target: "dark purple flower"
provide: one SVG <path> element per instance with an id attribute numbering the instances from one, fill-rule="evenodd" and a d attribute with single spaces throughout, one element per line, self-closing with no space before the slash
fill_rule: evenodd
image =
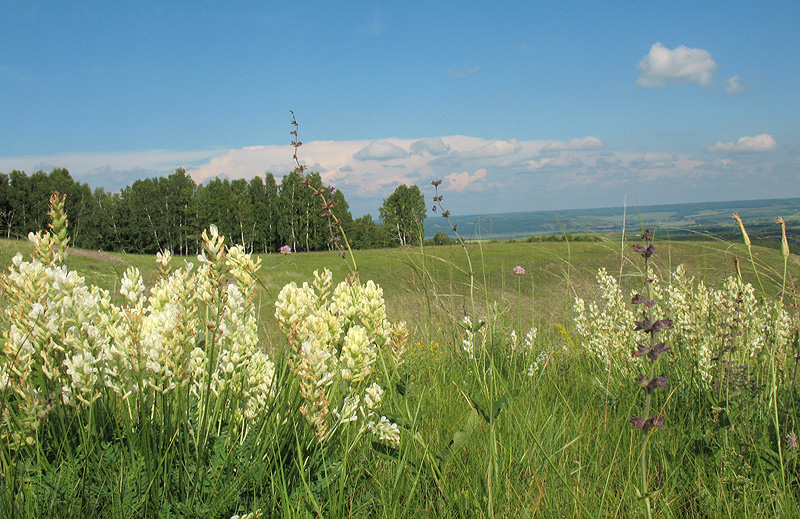
<path id="1" fill-rule="evenodd" d="M 636 243 L 633 247 L 635 252 L 641 254 L 643 258 L 650 258 L 654 252 L 655 248 L 653 244 L 650 244 L 645 247 Z"/>
<path id="2" fill-rule="evenodd" d="M 655 427 L 663 429 L 665 428 L 663 424 L 664 417 L 654 414 L 646 419 L 632 415 L 631 416 L 630 421 L 632 428 L 641 430 L 646 433 L 652 428 Z"/>
<path id="3" fill-rule="evenodd" d="M 650 300 L 639 294 L 637 294 L 631 300 L 632 304 L 643 304 L 649 308 L 651 307 L 656 303 L 652 300 Z"/>
<path id="4" fill-rule="evenodd" d="M 663 330 L 667 330 L 672 328 L 673 322 L 670 318 L 653 321 L 650 321 L 647 317 L 642 320 L 640 321 L 634 321 L 635 326 L 635 331 L 644 331 L 650 333 L 656 333 Z"/>
<path id="5" fill-rule="evenodd" d="M 645 422 L 645 419 L 634 415 L 631 415 L 630 420 L 629 420 L 632 426 L 632 428 L 637 429 L 643 430 Z"/>
<path id="6" fill-rule="evenodd" d="M 432 209 L 432 210 L 435 214 L 437 211 L 437 206 L 433 206 Z"/>
<path id="7" fill-rule="evenodd" d="M 632 352 L 633 357 L 638 357 L 646 355 L 653 361 L 657 360 L 660 355 L 669 351 L 670 351 L 670 348 L 665 346 L 665 342 L 659 342 L 651 347 L 647 345 L 643 344 L 638 344 L 637 349 Z"/>
<path id="8" fill-rule="evenodd" d="M 649 380 L 642 376 L 639 376 L 639 384 L 642 389 L 647 392 L 652 392 L 658 389 L 662 389 L 666 390 L 667 386 L 666 382 L 668 377 L 655 377 Z"/>

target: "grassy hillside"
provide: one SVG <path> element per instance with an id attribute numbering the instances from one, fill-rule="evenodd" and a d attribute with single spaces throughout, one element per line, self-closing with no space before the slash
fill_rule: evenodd
<path id="1" fill-rule="evenodd" d="M 457 244 L 419 248 L 365 250 L 356 252 L 356 259 L 362 280 L 373 280 L 383 288 L 388 311 L 394 318 L 406 320 L 418 330 L 430 330 L 437 317 L 451 317 L 469 310 L 470 283 L 468 253 L 474 270 L 474 298 L 484 305 L 488 301 L 497 301 L 504 317 L 517 310 L 517 280 L 511 271 L 516 265 L 523 266 L 530 275 L 523 278 L 521 314 L 540 325 L 563 321 L 575 295 L 592 293 L 595 288 L 595 276 L 600 267 L 615 275 L 622 273 L 622 285 L 632 276 L 637 284 L 641 268 L 631 250 L 631 237 L 622 245 L 620 236 L 603 236 L 596 242 L 550 242 L 534 243 L 518 242 L 470 243 L 466 249 Z M 657 268 L 666 276 L 680 264 L 711 286 L 718 286 L 723 279 L 736 273 L 734 260 L 738 258 L 745 280 L 756 283 L 744 244 L 719 240 L 658 242 L 659 252 Z M 271 330 L 273 303 L 281 288 L 288 283 L 309 281 L 314 271 L 326 268 L 332 271 L 336 280 L 343 280 L 349 273 L 348 262 L 335 252 L 257 255 L 262 259 L 261 277 L 262 315 L 266 327 Z M 146 286 L 151 286 L 157 274 L 154 256 L 71 249 L 65 264 L 86 278 L 87 283 L 97 285 L 118 294 L 119 281 L 127 268 L 135 267 L 141 270 Z M 773 249 L 755 247 L 755 257 L 768 292 L 774 296 L 782 269 L 780 255 Z M 0 268 L 7 269 L 14 254 L 18 252 L 27 257 L 32 249 L 26 240 L 0 240 Z M 176 265 L 185 260 L 197 264 L 196 257 L 176 257 Z M 792 256 L 792 265 L 797 266 L 797 256 Z"/>
<path id="2" fill-rule="evenodd" d="M 361 281 L 373 280 L 382 287 L 389 320 L 408 323 L 409 337 L 401 364 L 382 356 L 361 386 L 343 379 L 332 385 L 308 386 L 311 368 L 294 369 L 310 359 L 297 355 L 273 316 L 278 293 L 285 284 L 311 282 L 313 270 L 331 269 L 334 287 L 351 273 L 339 253 L 265 254 L 255 294 L 259 340 L 276 364 L 275 395 L 264 415 L 243 430 L 236 416 L 240 400 L 219 401 L 209 421 L 203 409 L 226 391 L 193 400 L 191 392 L 143 394 L 132 408 L 104 388 L 82 406 L 44 408 L 36 395 L 42 421 L 27 447 L 11 440 L 28 422 L 22 406 L 4 422 L 0 514 L 12 516 L 227 517 L 249 513 L 290 517 L 794 517 L 800 508 L 800 460 L 796 446 L 800 401 L 795 379 L 799 349 L 791 293 L 782 295 L 783 259 L 777 250 L 753 246 L 754 272 L 747 247 L 740 243 L 713 239 L 694 242 L 658 240 L 651 264 L 655 318 L 674 318 L 661 360 L 630 356 L 632 351 L 656 349 L 656 333 L 635 332 L 633 319 L 652 312 L 630 304 L 630 293 L 645 290 L 645 266 L 632 246 L 641 242 L 634 236 L 596 235 L 596 241 L 506 242 L 355 252 Z M 109 290 L 115 303 L 122 304 L 121 279 L 127 267 L 138 267 L 148 288 L 157 280 L 157 265 L 153 257 L 71 250 L 65 263 L 92 283 Z M 340 420 L 335 433 L 321 438 L 310 424 L 315 412 L 328 406 L 344 409 L 351 388 L 383 387 L 382 419 L 396 428 L 397 442 L 371 434 L 379 415 L 353 414 L 357 429 Z M 32 249 L 25 241 L 0 241 L 0 267 L 6 270 L 17 251 L 27 258 Z M 215 336 L 214 303 L 195 317 L 208 338 Z M 303 407 L 304 395 L 317 395 L 308 387 L 325 389 L 324 407 Z M 787 279 L 800 275 L 798 256 L 789 256 Z M 135 355 L 156 355 L 142 346 L 153 337 L 133 341 Z M 666 425 L 635 429 L 639 415 Z M 596 308 L 575 313 L 577 296 Z M 638 374 L 660 385 L 644 392 Z M 3 406 L 26 400 L 6 391 Z M 695 282 L 672 275 L 681 264 Z M 602 268 L 613 277 L 598 284 L 597 271 Z M 198 264 L 197 258 L 173 258 L 175 268 L 185 260 Z M 513 267 L 522 266 L 527 274 L 514 276 Z"/>

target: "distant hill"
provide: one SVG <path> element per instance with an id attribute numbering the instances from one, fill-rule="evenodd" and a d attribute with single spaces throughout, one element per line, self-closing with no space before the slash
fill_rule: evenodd
<path id="1" fill-rule="evenodd" d="M 626 230 L 634 232 L 644 227 L 653 228 L 658 235 L 685 236 L 701 234 L 724 235 L 740 232 L 731 216 L 735 212 L 741 216 L 750 234 L 765 239 L 772 239 L 779 234 L 779 226 L 775 223 L 778 216 L 784 216 L 794 242 L 800 238 L 800 198 L 774 199 L 657 205 L 624 208 L 619 207 L 557 211 L 540 211 L 505 213 L 485 215 L 450 216 L 451 221 L 458 226 L 458 233 L 466 239 L 507 239 L 541 235 L 587 233 L 618 233 L 622 231 L 624 222 Z M 426 236 L 431 237 L 441 230 L 455 238 L 447 219 L 430 214 L 425 223 Z"/>

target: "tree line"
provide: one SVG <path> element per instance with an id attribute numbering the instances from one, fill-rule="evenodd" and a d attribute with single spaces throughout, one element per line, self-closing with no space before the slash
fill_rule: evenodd
<path id="1" fill-rule="evenodd" d="M 331 219 L 320 214 L 330 213 L 338 219 L 353 248 L 375 248 L 418 243 L 424 234 L 425 201 L 418 187 L 401 185 L 384 201 L 380 211 L 381 222 L 374 221 L 369 213 L 353 220 L 343 192 L 323 184 L 319 173 L 300 174 L 293 171 L 277 182 L 271 173 L 245 180 L 213 179 L 205 184 L 196 184 L 182 167 L 169 176 L 141 179 L 115 193 L 111 193 L 102 188 L 91 190 L 88 184 L 74 181 L 67 169 L 57 168 L 48 173 L 40 170 L 28 176 L 23 170 L 0 174 L 0 232 L 7 238 L 22 238 L 47 226 L 50 195 L 56 191 L 66 196 L 65 209 L 69 217 L 69 232 L 72 246 L 86 249 L 150 254 L 166 250 L 185 255 L 197 253 L 199 233 L 213 223 L 233 244 L 239 244 L 249 252 L 262 253 L 277 252 L 281 246 L 288 245 L 294 251 L 320 251 L 340 246 L 341 234 L 330 227 Z"/>

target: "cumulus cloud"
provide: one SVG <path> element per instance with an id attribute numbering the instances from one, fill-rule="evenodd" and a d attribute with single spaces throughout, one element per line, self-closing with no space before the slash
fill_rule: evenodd
<path id="1" fill-rule="evenodd" d="M 727 94 L 732 95 L 738 94 L 744 90 L 741 80 L 740 76 L 736 75 L 729 78 L 723 84 L 726 90 Z"/>
<path id="2" fill-rule="evenodd" d="M 208 163 L 216 157 L 226 154 L 227 150 L 177 151 L 170 150 L 149 150 L 136 152 L 71 153 L 41 156 L 0 157 L 0 171 L 8 172 L 15 169 L 25 171 L 29 174 L 39 170 L 49 171 L 57 167 L 65 167 L 76 181 L 88 183 L 92 187 L 103 187 L 110 191 L 116 191 L 142 178 L 171 175 L 179 167 L 190 168 L 195 165 Z"/>
<path id="3" fill-rule="evenodd" d="M 448 208 L 462 214 L 499 211 L 496 200 L 503 199 L 503 211 L 597 206 L 616 196 L 637 183 L 659 193 L 659 200 L 668 203 L 667 192 L 697 193 L 697 199 L 717 197 L 720 174 L 739 183 L 738 198 L 757 192 L 760 197 L 781 196 L 776 178 L 785 186 L 796 176 L 798 161 L 777 163 L 782 154 L 755 154 L 737 162 L 724 154 L 703 157 L 664 153 L 611 150 L 597 137 L 556 140 L 493 140 L 461 135 L 429 138 L 338 141 L 307 141 L 299 151 L 301 162 L 320 174 L 324 182 L 344 191 L 354 217 L 375 211 L 398 184 L 417 184 L 429 197 L 431 180 L 443 179 L 445 190 L 457 191 L 457 196 L 449 197 Z M 30 173 L 40 168 L 67 167 L 76 180 L 113 191 L 145 176 L 167 176 L 180 166 L 184 166 L 197 184 L 205 182 L 210 178 L 251 179 L 268 171 L 279 181 L 295 167 L 292 148 L 289 144 L 190 152 L 156 151 L 109 154 L 58 155 L 31 157 L 0 157 L 0 171 L 23 169 Z M 743 138 L 733 143 L 718 143 L 710 148 L 717 151 L 775 149 L 774 138 L 765 135 Z M 782 168 L 780 175 L 774 175 L 776 163 Z M 698 185 L 708 186 L 708 191 L 699 191 Z"/>
<path id="4" fill-rule="evenodd" d="M 577 156 L 558 155 L 556 156 L 547 156 L 536 159 L 532 159 L 525 162 L 525 170 L 529 171 L 562 169 L 579 167 L 584 165 L 584 162 Z"/>
<path id="5" fill-rule="evenodd" d="M 461 173 L 451 173 L 444 178 L 450 181 L 446 189 L 456 191 L 463 191 L 471 184 L 477 181 L 480 181 L 485 179 L 487 175 L 487 170 L 482 168 L 478 170 L 472 175 L 465 171 Z"/>
<path id="6" fill-rule="evenodd" d="M 411 153 L 423 155 L 438 156 L 447 155 L 450 151 L 450 146 L 445 143 L 439 136 L 435 138 L 429 138 L 418 140 L 412 143 L 410 147 Z"/>
<path id="7" fill-rule="evenodd" d="M 719 152 L 755 152 L 772 151 L 777 148 L 777 144 L 774 138 L 769 134 L 764 133 L 753 137 L 746 136 L 739 139 L 736 143 L 730 142 L 725 143 L 719 142 L 707 148 L 707 151 L 714 153 Z"/>
<path id="8" fill-rule="evenodd" d="M 523 148 L 515 138 L 508 140 L 493 140 L 467 151 L 454 153 L 457 157 L 467 159 L 491 158 L 507 156 L 518 152 Z"/>
<path id="9" fill-rule="evenodd" d="M 583 138 L 573 138 L 566 142 L 562 141 L 549 141 L 542 149 L 546 151 L 579 150 L 596 149 L 604 147 L 604 143 L 600 138 L 590 136 Z"/>
<path id="10" fill-rule="evenodd" d="M 717 168 L 723 168 L 727 167 L 733 163 L 731 159 L 724 158 L 716 158 L 712 163 L 713 166 Z"/>
<path id="11" fill-rule="evenodd" d="M 680 46 L 672 50 L 668 49 L 659 42 L 653 45 L 648 54 L 640 61 L 638 68 L 642 71 L 636 85 L 643 87 L 651 87 L 664 86 L 667 82 L 674 83 L 692 83 L 704 86 L 710 85 L 717 66 L 709 52 L 703 49 Z"/>
<path id="12" fill-rule="evenodd" d="M 644 153 L 630 162 L 631 167 L 642 169 L 653 168 L 668 168 L 674 166 L 675 157 L 669 153 Z"/>
<path id="13" fill-rule="evenodd" d="M 370 143 L 355 154 L 354 158 L 360 161 L 374 160 L 381 161 L 404 158 L 409 154 L 404 149 L 396 145 L 386 141 L 376 141 Z"/>

